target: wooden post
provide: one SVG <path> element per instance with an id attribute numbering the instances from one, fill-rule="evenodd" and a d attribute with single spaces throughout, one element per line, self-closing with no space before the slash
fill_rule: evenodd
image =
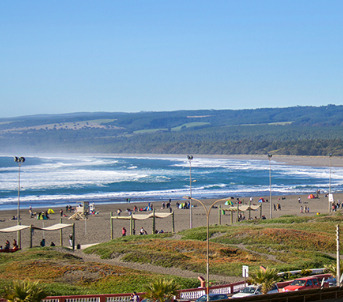
<path id="1" fill-rule="evenodd" d="M 75 250 L 75 224 L 74 222 L 72 228 L 73 226 L 73 232 L 72 245 L 72 249 Z"/>
<path id="2" fill-rule="evenodd" d="M 174 212 L 172 212 L 172 233 L 175 233 L 175 223 L 174 216 Z"/>
<path id="3" fill-rule="evenodd" d="M 152 230 L 152 234 L 155 234 L 155 227 L 156 229 L 155 220 L 155 208 L 154 206 L 153 213 L 153 217 Z"/>
<path id="4" fill-rule="evenodd" d="M 32 248 L 32 234 L 33 228 L 32 230 L 32 225 L 30 225 L 30 248 Z"/>
<path id="5" fill-rule="evenodd" d="M 60 246 L 63 247 L 63 230 L 61 227 L 60 232 Z M 62 225 L 62 218 L 60 218 L 60 222 Z"/>
<path id="6" fill-rule="evenodd" d="M 251 200 L 249 200 L 249 212 L 248 210 L 249 216 L 248 218 L 250 221 L 251 217 Z"/>
<path id="7" fill-rule="evenodd" d="M 113 217 L 113 212 L 110 212 L 110 223 L 111 237 L 111 241 L 113 238 L 113 222 L 112 215 Z"/>
<path id="8" fill-rule="evenodd" d="M 260 205 L 260 219 L 262 219 L 262 202 Z"/>
<path id="9" fill-rule="evenodd" d="M 221 205 L 219 205 L 219 211 L 218 220 L 218 224 L 221 225 L 221 218 L 222 212 Z"/>
<path id="10" fill-rule="evenodd" d="M 339 286 L 340 286 L 340 279 L 341 275 L 340 266 L 340 234 L 339 225 L 337 225 L 337 236 L 336 240 L 337 252 L 337 260 L 336 264 L 337 268 L 336 273 L 336 285 Z"/>
<path id="11" fill-rule="evenodd" d="M 239 204 L 237 204 L 237 222 L 239 222 Z"/>
<path id="12" fill-rule="evenodd" d="M 130 219 L 130 235 L 132 235 L 133 225 L 133 219 L 131 214 Z"/>

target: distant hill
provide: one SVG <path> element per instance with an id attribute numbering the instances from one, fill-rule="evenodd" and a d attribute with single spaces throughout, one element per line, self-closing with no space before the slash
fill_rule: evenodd
<path id="1" fill-rule="evenodd" d="M 320 107 L 304 106 L 281 108 L 267 108 L 244 110 L 198 110 L 163 112 L 115 113 L 103 112 L 90 113 L 86 112 L 65 114 L 24 116 L 20 117 L 0 119 L 0 152 L 4 153 L 13 152 L 30 152 L 49 153 L 53 152 L 76 153 L 122 153 L 126 154 L 149 153 L 178 154 L 192 153 L 197 154 L 265 154 L 269 152 L 276 154 L 297 155 L 343 155 L 343 106 L 329 105 Z"/>

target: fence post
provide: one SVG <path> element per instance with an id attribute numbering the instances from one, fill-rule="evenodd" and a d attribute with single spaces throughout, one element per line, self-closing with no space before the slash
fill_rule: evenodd
<path id="1" fill-rule="evenodd" d="M 110 212 L 110 223 L 111 237 L 111 241 L 113 238 L 113 222 L 112 215 L 113 217 L 113 212 Z"/>

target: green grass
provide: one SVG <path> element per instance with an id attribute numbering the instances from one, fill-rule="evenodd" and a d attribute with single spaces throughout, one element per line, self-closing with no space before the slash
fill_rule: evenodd
<path id="1" fill-rule="evenodd" d="M 238 223 L 231 226 L 223 225 L 214 225 L 209 228 L 210 242 L 209 256 L 210 260 L 210 273 L 231 276 L 241 276 L 242 265 L 249 265 L 251 270 L 257 269 L 262 265 L 282 271 L 322 267 L 335 261 L 336 241 L 336 225 L 343 221 L 343 216 L 335 214 L 329 216 L 321 215 L 310 217 L 287 216 L 253 223 L 247 222 Z M 68 249 L 46 247 L 19 251 L 13 254 L 0 253 L 0 292 L 11 280 L 22 279 L 37 280 L 47 288 L 50 295 L 113 293 L 139 291 L 143 290 L 146 283 L 162 275 L 144 271 L 140 271 L 113 265 L 97 262 L 89 263 L 76 256 Z M 192 271 L 202 274 L 206 274 L 207 230 L 206 226 L 182 231 L 176 237 L 169 233 L 143 236 L 130 236 L 118 238 L 111 241 L 87 248 L 84 252 L 98 255 L 103 259 L 109 259 L 120 256 L 123 261 L 154 265 L 163 268 L 175 267 Z M 163 275 L 168 278 L 175 278 L 182 288 L 199 287 L 199 280 Z"/>
<path id="2" fill-rule="evenodd" d="M 143 291 L 147 283 L 159 277 L 174 278 L 182 288 L 190 288 L 199 286 L 199 280 L 158 274 L 130 269 L 107 264 L 97 263 L 90 263 L 84 262 L 82 258 L 75 257 L 70 251 L 57 248 L 58 249 L 48 247 L 44 248 L 36 248 L 20 251 L 13 254 L 6 254 L 2 253 L 0 259 L 0 297 L 3 292 L 4 287 L 14 280 L 20 279 L 37 280 L 45 287 L 49 295 L 62 295 L 120 293 L 129 293 L 135 291 Z"/>

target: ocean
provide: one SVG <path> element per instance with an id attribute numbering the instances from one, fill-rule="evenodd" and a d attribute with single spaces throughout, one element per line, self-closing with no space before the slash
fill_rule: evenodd
<path id="1" fill-rule="evenodd" d="M 269 182 L 269 172 L 271 171 L 272 195 L 292 195 L 314 193 L 320 189 L 321 193 L 328 192 L 331 178 L 331 192 L 343 192 L 343 168 L 332 167 L 330 176 L 330 167 L 292 166 L 272 161 L 269 166 L 269 160 L 250 160 L 207 158 L 194 158 L 190 164 L 186 157 L 144 157 L 106 156 L 73 156 L 28 156 L 20 168 L 20 173 L 18 165 L 11 156 L 0 156 L 0 210 L 16 209 L 18 204 L 18 187 L 20 175 L 20 208 L 39 207 L 61 207 L 68 204 L 74 205 L 82 201 L 86 201 L 98 203 L 124 203 L 128 198 L 133 202 L 149 202 L 167 200 L 180 200 L 184 196 L 189 196 L 191 188 L 192 197 L 199 199 L 206 198 L 214 198 L 262 196 L 269 196 L 270 189 Z M 190 174 L 192 179 L 192 185 L 190 189 Z"/>

